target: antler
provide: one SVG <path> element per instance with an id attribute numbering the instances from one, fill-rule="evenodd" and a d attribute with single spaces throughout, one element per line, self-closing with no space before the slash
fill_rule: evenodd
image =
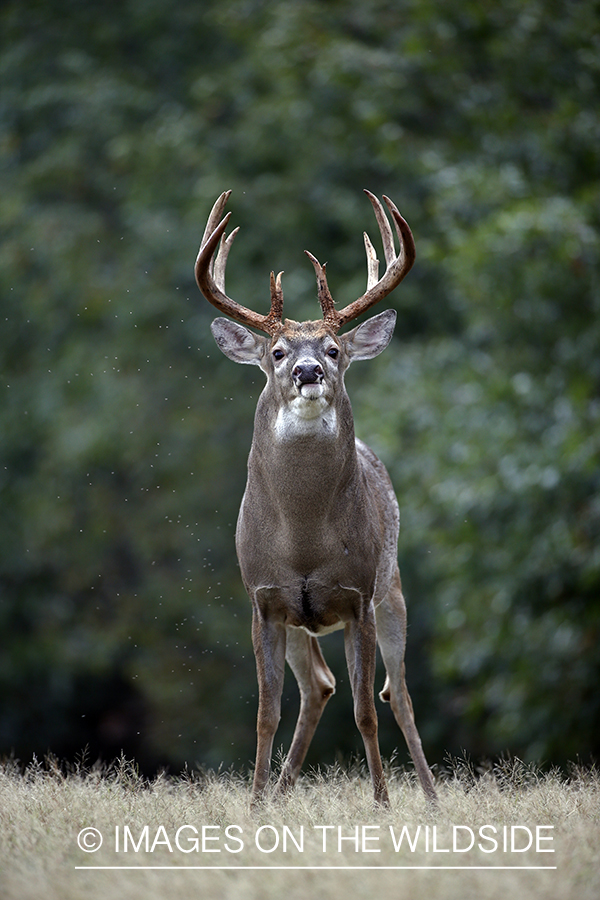
<path id="1" fill-rule="evenodd" d="M 223 313 L 240 322 L 273 336 L 282 326 L 283 295 L 280 272 L 276 278 L 271 271 L 271 308 L 268 315 L 262 315 L 240 305 L 225 294 L 225 271 L 228 254 L 239 228 L 235 228 L 228 237 L 225 233 L 232 212 L 228 213 L 221 219 L 231 191 L 226 191 L 219 196 L 210 213 L 202 239 L 195 265 L 195 275 L 198 286 L 207 300 Z M 218 250 L 216 258 L 213 263 L 213 257 L 218 244 Z"/>
<path id="2" fill-rule="evenodd" d="M 375 195 L 365 190 L 373 206 L 381 234 L 386 264 L 386 269 L 381 279 L 378 278 L 379 264 L 375 250 L 367 234 L 364 235 L 368 274 L 367 291 L 355 301 L 339 311 L 335 309 L 334 302 L 328 287 L 325 264 L 321 265 L 311 253 L 304 251 L 312 262 L 316 272 L 319 301 L 323 311 L 324 321 L 336 332 L 345 324 L 354 319 L 388 295 L 404 278 L 414 263 L 416 253 L 414 241 L 411 230 L 393 202 L 385 194 L 383 198 L 391 214 L 401 247 L 397 256 L 395 251 L 393 233 L 381 203 Z"/>
<path id="3" fill-rule="evenodd" d="M 321 265 L 311 253 L 305 251 L 315 269 L 318 287 L 318 297 L 325 323 L 335 332 L 387 296 L 402 280 L 413 265 L 415 258 L 415 245 L 411 230 L 393 202 L 385 194 L 383 198 L 391 214 L 401 249 L 396 256 L 393 233 L 381 203 L 375 195 L 365 190 L 373 206 L 381 234 L 386 264 L 385 274 L 378 279 L 379 265 L 375 250 L 367 234 L 364 235 L 368 274 L 367 291 L 361 297 L 341 310 L 336 310 L 327 282 L 325 264 Z M 225 294 L 225 273 L 227 258 L 238 228 L 226 237 L 226 229 L 231 215 L 230 211 L 221 219 L 231 191 L 225 191 L 216 201 L 209 216 L 195 264 L 195 275 L 198 286 L 207 300 L 223 313 L 240 322 L 274 336 L 282 327 L 283 295 L 280 272 L 276 277 L 271 271 L 271 307 L 268 315 L 259 314 L 240 305 Z M 218 245 L 217 257 L 213 258 Z"/>

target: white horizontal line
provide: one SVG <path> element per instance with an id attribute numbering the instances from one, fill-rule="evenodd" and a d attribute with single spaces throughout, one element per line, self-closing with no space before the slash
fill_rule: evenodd
<path id="1" fill-rule="evenodd" d="M 495 866 L 491 865 L 475 866 L 444 866 L 440 865 L 422 866 L 289 866 L 268 865 L 264 866 L 144 866 L 93 866 L 76 866 L 75 870 L 197 870 L 208 871 L 213 870 L 218 871 L 267 870 L 304 870 L 308 871 L 333 870 L 438 870 L 556 870 L 557 866 L 542 865 L 538 866 Z"/>

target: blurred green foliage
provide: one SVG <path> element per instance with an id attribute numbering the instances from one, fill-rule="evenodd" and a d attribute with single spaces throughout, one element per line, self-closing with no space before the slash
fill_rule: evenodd
<path id="1" fill-rule="evenodd" d="M 361 230 L 377 231 L 362 187 L 392 196 L 416 233 L 417 265 L 390 302 L 400 313 L 395 340 L 385 355 L 348 373 L 358 432 L 382 456 L 394 480 L 403 513 L 399 556 L 410 609 L 408 677 L 430 763 L 465 749 L 477 756 L 504 752 L 559 763 L 600 753 L 600 181 L 600 14 L 593 0 L 413 0 L 316 3 L 311 0 L 123 0 L 117 2 L 9 0 L 0 9 L 0 295 L 1 299 L 0 520 L 0 752 L 26 757 L 50 749 L 59 755 L 133 753 L 149 772 L 160 765 L 246 765 L 253 758 L 256 693 L 248 607 L 235 560 L 233 538 L 261 373 L 234 366 L 218 353 L 209 334 L 212 312 L 196 289 L 191 269 L 208 209 L 222 189 L 233 188 L 230 207 L 241 230 L 229 262 L 228 291 L 250 307 L 267 311 L 269 270 L 283 270 L 288 316 L 315 317 L 314 275 L 302 252 L 305 246 L 327 261 L 334 296 L 344 305 L 365 290 Z M 335 635 L 322 643 L 340 684 L 310 750 L 312 762 L 360 749 L 340 642 Z M 404 745 L 386 707 L 380 725 L 384 752 Z M 289 738 L 298 701 L 292 683 L 286 689 L 281 740 Z"/>

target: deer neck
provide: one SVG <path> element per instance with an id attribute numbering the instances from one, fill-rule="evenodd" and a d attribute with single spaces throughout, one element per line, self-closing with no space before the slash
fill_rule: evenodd
<path id="1" fill-rule="evenodd" d="M 289 508 L 290 514 L 297 515 L 299 506 L 313 517 L 325 515 L 333 497 L 346 488 L 355 476 L 358 468 L 352 412 L 349 398 L 345 392 L 332 403 L 323 406 L 319 409 L 298 403 L 295 407 L 275 405 L 268 395 L 262 395 L 257 406 L 253 441 L 249 461 L 249 478 L 271 495 L 276 495 L 279 508 Z"/>

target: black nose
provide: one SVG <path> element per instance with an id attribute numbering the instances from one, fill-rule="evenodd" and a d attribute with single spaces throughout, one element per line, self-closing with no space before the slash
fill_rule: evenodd
<path id="1" fill-rule="evenodd" d="M 320 365 L 316 364 L 298 364 L 293 369 L 292 374 L 295 381 L 300 384 L 320 383 L 323 378 L 323 371 Z"/>

